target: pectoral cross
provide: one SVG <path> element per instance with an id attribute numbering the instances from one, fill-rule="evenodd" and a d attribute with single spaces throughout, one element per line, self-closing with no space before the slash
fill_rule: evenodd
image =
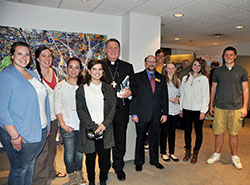
<path id="1" fill-rule="evenodd" d="M 117 88 L 116 87 L 117 84 L 114 80 L 111 84 L 113 88 Z"/>

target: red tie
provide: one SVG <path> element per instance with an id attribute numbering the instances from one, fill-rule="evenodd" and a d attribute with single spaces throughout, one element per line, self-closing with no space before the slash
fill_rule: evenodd
<path id="1" fill-rule="evenodd" d="M 155 82 L 154 77 L 152 72 L 150 75 L 151 76 L 150 81 L 152 89 L 153 94 L 155 90 Z"/>

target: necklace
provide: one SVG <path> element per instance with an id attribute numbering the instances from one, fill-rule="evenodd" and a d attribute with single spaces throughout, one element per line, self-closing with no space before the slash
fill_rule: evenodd
<path id="1" fill-rule="evenodd" d="M 113 88 L 116 88 L 117 82 L 116 84 L 115 79 L 117 74 L 119 63 L 118 61 L 117 64 L 115 71 L 113 76 L 111 69 L 110 70 L 110 66 L 108 66 L 109 72 L 112 79 L 112 83 L 111 84 Z"/>

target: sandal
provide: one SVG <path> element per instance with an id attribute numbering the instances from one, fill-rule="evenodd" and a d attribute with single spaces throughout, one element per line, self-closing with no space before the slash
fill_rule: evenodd
<path id="1" fill-rule="evenodd" d="M 57 179 L 58 178 L 62 178 L 66 177 L 66 173 L 61 172 L 57 171 L 56 174 Z"/>

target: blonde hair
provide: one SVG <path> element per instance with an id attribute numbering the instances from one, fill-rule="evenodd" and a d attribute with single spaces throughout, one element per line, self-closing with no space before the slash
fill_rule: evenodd
<path id="1" fill-rule="evenodd" d="M 171 81 L 168 76 L 168 74 L 166 68 L 167 70 L 167 65 L 169 64 L 173 64 L 175 67 L 176 69 L 176 64 L 174 62 L 168 61 L 170 62 L 167 62 L 165 69 L 164 74 L 166 77 L 166 82 L 169 83 L 167 82 L 172 82 L 176 88 L 179 88 L 180 87 L 180 83 L 177 75 L 177 69 L 175 72 Z"/>

